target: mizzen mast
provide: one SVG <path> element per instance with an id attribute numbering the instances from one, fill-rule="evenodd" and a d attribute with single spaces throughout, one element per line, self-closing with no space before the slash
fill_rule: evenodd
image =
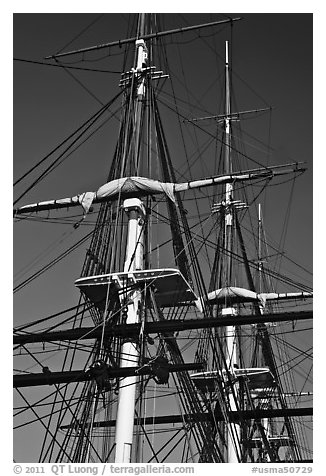
<path id="1" fill-rule="evenodd" d="M 226 264 L 223 284 L 227 288 L 231 286 L 231 281 L 232 263 L 231 256 L 232 250 L 233 218 L 233 182 L 228 182 L 225 187 L 225 218 L 225 236 Z M 231 144 L 231 116 L 230 79 L 228 41 L 226 41 L 225 46 L 225 116 L 224 120 L 225 134 L 225 173 L 229 175 L 232 171 Z M 239 445 L 240 437 L 240 427 L 238 423 L 227 423 L 227 438 L 228 442 L 227 449 L 227 460 L 230 464 L 239 462 L 239 456 L 241 453 Z M 232 373 L 237 364 L 236 332 L 235 326 L 231 325 L 226 327 L 225 331 L 226 341 L 226 362 L 228 367 L 228 371 Z M 237 411 L 237 406 L 236 401 L 238 387 L 236 385 L 230 388 L 229 397 L 230 411 Z M 234 307 L 230 307 L 227 302 L 225 307 L 222 311 L 222 315 L 232 317 L 236 311 Z"/>

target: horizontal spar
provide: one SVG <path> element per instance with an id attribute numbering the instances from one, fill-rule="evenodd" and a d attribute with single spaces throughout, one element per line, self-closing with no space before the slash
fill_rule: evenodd
<path id="1" fill-rule="evenodd" d="M 295 417 L 304 416 L 313 416 L 313 411 L 312 407 L 304 407 L 302 408 L 270 409 L 264 409 L 247 410 L 239 412 L 235 411 L 228 412 L 228 416 L 231 421 L 247 420 L 267 418 Z M 213 421 L 213 414 L 206 412 L 198 414 L 170 415 L 157 416 L 141 418 L 135 418 L 134 423 L 136 425 L 155 425 L 162 424 L 195 423 L 199 421 Z M 114 420 L 110 420 L 106 421 L 94 422 L 94 427 L 115 427 L 116 421 Z M 225 416 L 221 413 L 217 411 L 214 415 L 214 421 L 225 421 Z M 71 425 L 65 425 L 60 428 L 63 429 L 67 429 L 71 427 Z M 77 429 L 77 425 L 73 426 Z"/>
<path id="2" fill-rule="evenodd" d="M 188 26 L 175 29 L 152 33 L 141 36 L 141 39 L 146 40 L 154 39 L 169 35 L 180 33 L 184 33 L 190 31 L 204 28 L 217 26 L 236 21 L 243 19 L 240 17 L 235 18 L 230 18 L 212 22 L 208 23 Z M 132 37 L 98 45 L 71 51 L 60 53 L 45 57 L 45 59 L 53 59 L 77 54 L 84 53 L 91 51 L 96 51 L 105 48 L 110 48 L 116 46 L 120 47 L 125 44 L 133 43 L 140 38 L 137 37 Z"/>
<path id="3" fill-rule="evenodd" d="M 302 172 L 306 170 L 298 163 L 280 165 L 262 168 L 236 172 L 229 174 L 224 174 L 198 180 L 179 183 L 167 183 L 147 178 L 134 176 L 132 177 L 124 177 L 108 182 L 100 187 L 96 192 L 92 191 L 84 192 L 75 196 L 61 199 L 49 200 L 27 205 L 14 209 L 14 217 L 23 214 L 55 209 L 68 208 L 81 205 L 87 215 L 92 204 L 104 202 L 111 202 L 119 198 L 124 199 L 130 197 L 143 197 L 151 195 L 165 194 L 173 201 L 175 201 L 175 192 L 180 192 L 194 189 L 198 189 L 228 183 L 245 182 L 260 179 L 270 179 L 276 176 Z"/>
<path id="4" fill-rule="evenodd" d="M 78 382 L 89 381 L 93 378 L 90 373 L 83 370 L 70 371 L 52 372 L 48 370 L 46 372 L 17 375 L 14 375 L 13 380 L 13 387 L 16 388 L 38 386 Z M 149 375 L 150 371 L 148 367 L 125 367 L 123 368 L 108 368 L 107 373 L 108 378 L 122 378 L 137 375 Z M 181 364 L 169 365 L 168 368 L 169 372 L 177 372 L 195 370 L 203 370 L 205 364 L 201 363 L 191 363 L 187 364 Z"/>
<path id="5" fill-rule="evenodd" d="M 302 311 L 298 312 L 292 312 L 272 314 L 266 314 L 259 316 L 239 316 L 182 320 L 171 320 L 151 322 L 144 323 L 144 334 L 152 334 L 168 332 L 179 332 L 187 330 L 209 328 L 217 328 L 232 325 L 241 326 L 239 325 L 258 324 L 272 322 L 297 321 L 302 320 L 313 319 L 313 311 Z M 29 343 L 39 343 L 48 342 L 92 339 L 101 338 L 102 332 L 102 327 L 86 327 L 66 330 L 15 335 L 13 339 L 14 345 L 23 345 Z M 105 337 L 130 337 L 138 335 L 140 331 L 140 324 L 121 324 L 110 327 L 108 324 L 105 329 Z"/>

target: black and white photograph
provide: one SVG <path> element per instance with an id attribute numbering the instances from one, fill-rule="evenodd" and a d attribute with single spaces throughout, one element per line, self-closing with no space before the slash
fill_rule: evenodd
<path id="1" fill-rule="evenodd" d="M 13 328 L 13 459 L 18 465 L 47 463 L 93 465 L 100 463 L 158 465 L 178 464 L 181 473 L 194 473 L 198 463 L 236 463 L 303 466 L 312 471 L 313 458 L 313 325 L 312 255 L 313 245 L 313 13 L 303 13 L 219 13 L 218 3 L 205 13 L 81 13 L 13 12 L 13 26 Z M 150 5 L 135 4 L 133 9 L 144 9 Z"/>

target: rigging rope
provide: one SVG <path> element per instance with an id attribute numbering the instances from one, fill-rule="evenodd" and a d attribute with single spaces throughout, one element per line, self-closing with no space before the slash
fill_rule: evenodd
<path id="1" fill-rule="evenodd" d="M 16 185 L 26 177 L 32 172 L 46 160 L 55 152 L 84 128 L 91 122 L 103 113 L 109 106 L 111 102 L 112 101 L 110 101 L 101 108 L 99 110 L 83 123 L 72 133 L 61 142 L 53 149 L 43 158 L 38 162 L 30 169 L 26 172 L 18 179 L 14 182 L 14 186 Z M 15 201 L 14 204 L 16 203 Z"/>
<path id="2" fill-rule="evenodd" d="M 61 64 L 53 64 L 46 62 L 31 60 L 20 58 L 13 58 L 14 61 L 23 62 L 27 63 L 40 65 L 60 68 L 77 70 L 95 72 L 105 73 L 116 74 L 121 74 L 121 71 L 106 70 L 98 69 L 86 68 L 84 67 L 70 66 L 67 64 L 59 63 Z"/>
<path id="3" fill-rule="evenodd" d="M 16 183 L 21 180 L 57 150 L 66 142 L 82 129 L 85 128 L 72 142 L 45 170 L 39 176 L 14 202 L 14 205 L 33 188 L 36 184 L 40 182 L 45 175 L 53 169 L 53 168 L 64 155 L 86 132 L 109 108 L 116 99 L 121 95 L 121 90 L 116 96 L 107 103 L 95 114 L 89 119 L 72 134 L 54 149 L 43 159 L 38 163 L 31 169 L 20 178 Z"/>

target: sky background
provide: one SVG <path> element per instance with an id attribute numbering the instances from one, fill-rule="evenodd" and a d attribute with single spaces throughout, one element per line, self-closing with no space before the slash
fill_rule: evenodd
<path id="1" fill-rule="evenodd" d="M 233 39 L 233 68 L 240 75 L 238 101 L 240 110 L 262 107 L 264 102 L 273 106 L 271 130 L 271 144 L 274 149 L 273 162 L 278 164 L 294 161 L 305 161 L 309 170 L 298 180 L 294 193 L 294 209 L 291 215 L 286 245 L 290 257 L 312 271 L 312 173 L 313 169 L 312 132 L 312 15 L 240 14 L 245 18 L 234 26 Z M 14 180 L 19 177 L 100 107 L 100 103 L 117 94 L 119 75 L 81 72 L 74 72 L 86 87 L 96 95 L 97 100 L 61 69 L 15 61 L 13 81 L 14 143 Z M 98 135 L 46 180 L 20 201 L 21 205 L 42 200 L 71 196 L 86 190 L 94 190 L 104 182 L 114 149 L 118 124 L 113 122 L 111 132 L 103 129 Z M 42 61 L 43 57 L 60 50 L 87 25 L 98 17 L 97 13 L 88 15 L 76 14 L 27 14 L 14 16 L 13 54 L 15 58 Z M 49 273 L 49 282 L 42 278 L 36 280 L 29 289 L 18 294 L 14 309 L 16 313 L 15 324 L 31 321 L 75 304 L 78 294 L 72 282 L 79 276 L 83 253 L 75 254 L 63 264 L 59 264 L 59 272 L 65 279 L 58 281 L 57 274 Z M 14 270 L 20 270 L 52 242 L 54 255 L 62 241 L 71 244 L 80 231 L 73 232 L 66 227 L 59 230 L 57 225 L 46 225 L 42 223 L 16 223 L 14 230 Z M 113 17 L 105 16 L 96 22 L 93 27 L 71 44 L 68 49 L 93 45 L 122 38 L 127 26 L 126 14 Z M 205 78 L 207 86 L 211 83 L 205 57 L 200 58 L 200 51 L 188 49 L 185 61 L 192 70 L 192 81 L 199 86 Z M 287 197 L 280 194 L 276 201 L 268 206 L 265 222 L 274 240 L 278 239 L 278 230 L 273 234 L 279 220 L 283 220 Z M 220 14 L 184 15 L 190 25 L 222 18 Z M 181 24 L 182 17 L 165 15 L 165 26 L 170 29 Z M 108 57 L 107 69 L 120 71 L 121 57 Z M 212 114 L 216 109 L 209 94 L 204 100 Z M 86 67 L 98 67 L 99 62 L 89 62 Z M 198 63 L 192 65 L 194 57 Z"/>

